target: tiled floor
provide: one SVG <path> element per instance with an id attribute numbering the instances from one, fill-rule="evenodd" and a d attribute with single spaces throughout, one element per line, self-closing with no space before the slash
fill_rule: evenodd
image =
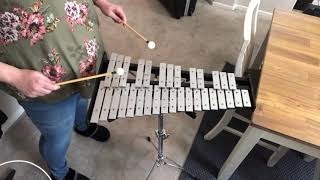
<path id="1" fill-rule="evenodd" d="M 99 12 L 102 36 L 106 45 L 107 52 L 116 52 L 134 57 L 134 63 L 139 58 L 151 59 L 156 65 L 162 62 L 168 62 L 180 65 L 185 69 L 190 67 L 203 68 L 207 71 L 220 70 L 226 61 L 234 63 L 242 42 L 244 12 L 210 5 L 203 0 L 199 0 L 194 16 L 177 20 L 170 17 L 159 1 L 141 0 L 119 0 L 114 2 L 122 4 L 128 16 L 128 22 L 147 37 L 157 42 L 157 49 L 153 51 L 148 50 L 142 41 L 119 25 L 114 24 L 110 19 L 106 18 Z M 153 164 L 153 161 L 156 157 L 156 153 L 151 144 L 146 141 L 146 136 L 151 136 L 155 140 L 154 131 L 157 125 L 157 116 L 123 119 L 110 123 L 103 124 L 110 129 L 112 135 L 110 141 L 106 143 L 98 143 L 74 134 L 73 141 L 70 147 L 68 157 L 69 165 L 95 180 L 138 180 L 145 179 Z M 0 162 L 15 159 L 21 159 L 30 160 L 45 167 L 44 163 L 39 156 L 37 144 L 40 134 L 25 116 L 13 127 L 9 131 L 0 142 Z M 194 120 L 182 113 L 177 114 L 169 114 L 165 116 L 165 127 L 171 135 L 165 143 L 165 153 L 182 165 L 186 158 L 196 132 L 200 123 L 203 113 L 198 113 L 198 117 Z M 18 172 L 16 180 L 23 180 L 46 179 L 39 172 L 26 165 L 15 165 Z M 150 179 L 157 180 L 166 180 L 177 179 L 180 172 L 171 168 L 163 167 L 155 169 Z M 271 17 L 260 16 L 258 27 L 257 44 L 259 46 L 269 27 Z M 0 179 L 8 169 L 1 166 L 0 171 Z"/>

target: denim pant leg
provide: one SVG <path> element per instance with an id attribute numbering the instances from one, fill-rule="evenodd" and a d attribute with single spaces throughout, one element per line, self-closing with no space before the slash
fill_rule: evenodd
<path id="1" fill-rule="evenodd" d="M 39 130 L 41 134 L 39 145 L 39 148 L 41 155 L 46 162 L 54 177 L 59 180 L 62 180 L 68 172 L 68 168 L 66 158 L 67 151 L 71 141 L 72 131 L 74 125 L 76 108 L 78 100 L 79 94 L 76 94 L 71 96 L 67 99 L 61 102 L 54 104 L 48 104 L 37 102 L 19 102 L 24 108 L 27 114 L 31 119 L 34 124 Z"/>
<path id="2" fill-rule="evenodd" d="M 77 130 L 83 131 L 87 129 L 88 128 L 87 119 L 88 103 L 88 99 L 86 99 L 82 98 L 79 94 L 76 110 L 75 121 L 75 128 L 77 128 Z"/>

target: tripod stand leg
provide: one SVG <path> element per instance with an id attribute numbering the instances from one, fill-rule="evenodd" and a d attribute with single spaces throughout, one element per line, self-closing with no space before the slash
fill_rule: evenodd
<path id="1" fill-rule="evenodd" d="M 155 167 L 157 163 L 157 161 L 155 161 L 149 173 L 148 174 L 147 178 L 145 179 L 148 180 L 154 170 Z"/>

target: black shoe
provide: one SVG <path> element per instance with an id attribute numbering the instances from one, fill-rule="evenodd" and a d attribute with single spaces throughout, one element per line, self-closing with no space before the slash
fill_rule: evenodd
<path id="1" fill-rule="evenodd" d="M 75 171 L 74 169 L 70 168 L 69 169 L 68 174 L 65 176 L 63 180 L 90 180 L 89 178 Z M 53 180 L 57 180 L 52 176 L 51 174 L 51 179 Z"/>
<path id="2" fill-rule="evenodd" d="M 90 137 L 96 140 L 96 141 L 103 142 L 107 141 L 110 137 L 110 133 L 108 129 L 102 126 L 95 124 L 90 124 L 90 126 L 86 129 L 88 130 L 82 131 L 78 130 L 75 128 L 74 127 L 75 132 L 85 137 Z"/>

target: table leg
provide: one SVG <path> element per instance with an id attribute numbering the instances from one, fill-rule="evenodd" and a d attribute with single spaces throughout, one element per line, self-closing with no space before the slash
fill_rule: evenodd
<path id="1" fill-rule="evenodd" d="M 268 168 L 269 167 L 272 167 L 287 153 L 290 149 L 284 146 L 282 146 L 280 145 L 277 150 L 278 151 L 273 152 L 273 153 L 270 157 L 267 163 Z"/>
<path id="2" fill-rule="evenodd" d="M 264 131 L 255 127 L 251 126 L 249 126 L 227 159 L 219 172 L 218 176 L 218 180 L 225 180 L 229 179 L 234 172 L 241 163 L 253 148 L 263 136 L 264 132 Z"/>
<path id="3" fill-rule="evenodd" d="M 235 109 L 228 109 L 230 110 L 226 110 L 223 116 L 215 127 L 207 133 L 204 137 L 204 139 L 209 141 L 210 140 L 211 140 L 224 130 L 225 126 L 226 128 L 227 126 L 230 122 L 232 118 L 235 113 Z"/>
<path id="4" fill-rule="evenodd" d="M 313 180 L 320 180 L 320 159 L 317 159 L 316 163 L 316 167 L 315 168 Z"/>

